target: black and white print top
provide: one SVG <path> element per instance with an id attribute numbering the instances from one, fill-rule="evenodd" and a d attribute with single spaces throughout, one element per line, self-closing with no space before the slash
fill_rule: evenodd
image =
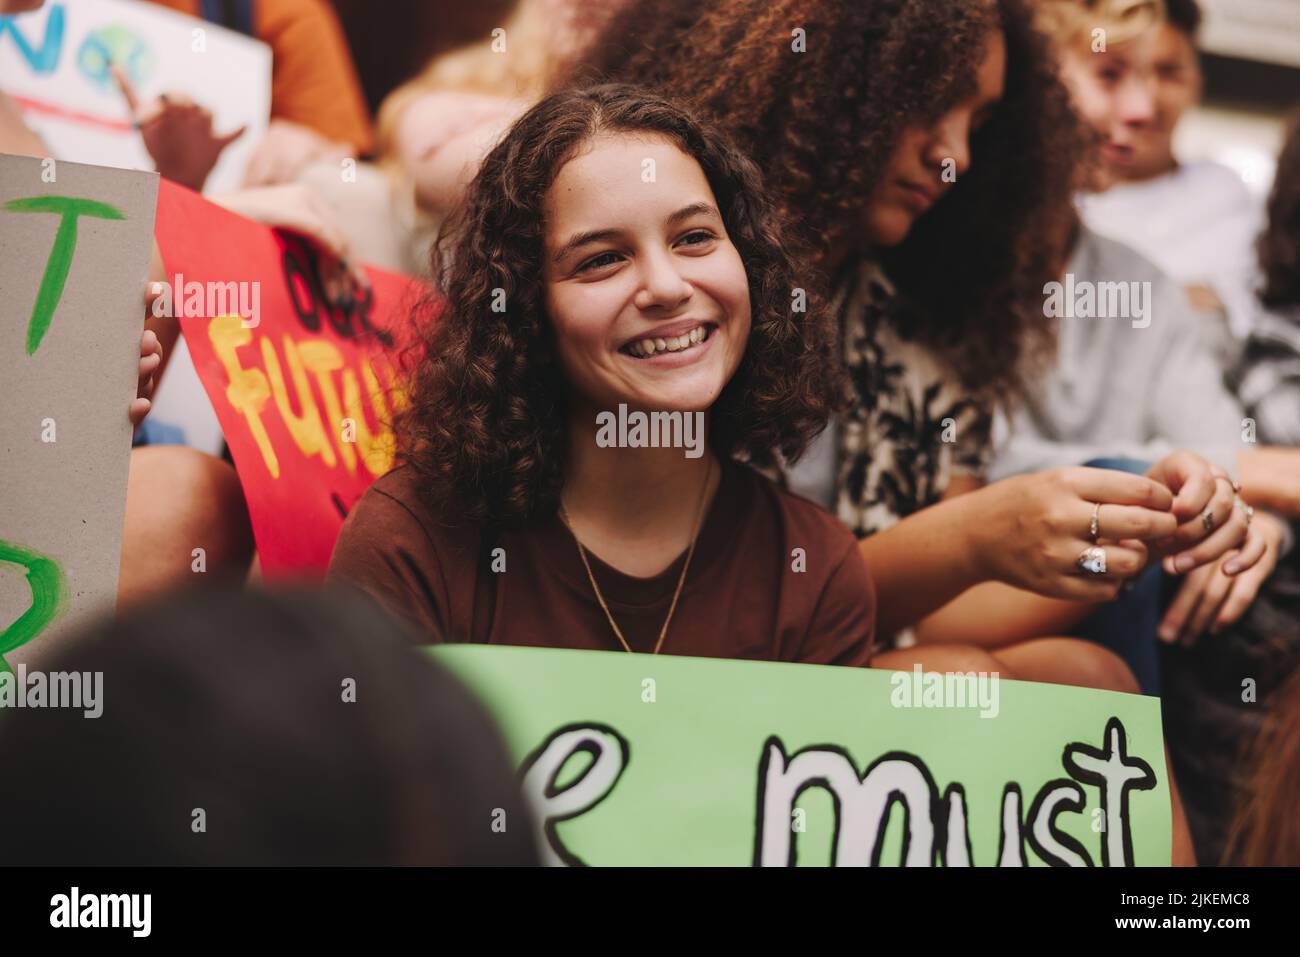
<path id="1" fill-rule="evenodd" d="M 991 455 L 992 403 L 970 392 L 931 349 L 908 337 L 909 306 L 896 291 L 877 262 L 867 260 L 849 272 L 835 299 L 846 365 L 852 384 L 853 404 L 836 423 L 835 494 L 832 511 L 861 538 L 890 527 L 905 516 L 940 501 L 954 475 L 984 476 Z"/>

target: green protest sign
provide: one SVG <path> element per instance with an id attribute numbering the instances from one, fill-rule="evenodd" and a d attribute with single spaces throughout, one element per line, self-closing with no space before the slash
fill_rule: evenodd
<path id="1" fill-rule="evenodd" d="M 543 854 L 549 863 L 601 865 L 1040 865 L 1107 866 L 1170 863 L 1171 817 L 1158 699 L 978 676 L 948 676 L 833 667 L 492 646 L 447 645 L 432 653 L 480 695 L 499 722 L 520 768 L 521 782 L 545 832 Z"/>

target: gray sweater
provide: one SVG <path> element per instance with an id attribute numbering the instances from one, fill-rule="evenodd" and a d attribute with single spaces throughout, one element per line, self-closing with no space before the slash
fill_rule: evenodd
<path id="1" fill-rule="evenodd" d="M 1229 351 L 1226 325 L 1192 308 L 1181 286 L 1132 249 L 1083 228 L 1068 267 L 1069 279 L 1054 297 L 1045 289 L 1045 312 L 1053 312 L 1059 339 L 1056 363 L 1039 382 L 1039 388 L 996 428 L 991 479 L 1066 465 L 1078 465 L 1098 457 L 1127 457 L 1153 462 L 1179 447 L 1189 449 L 1219 464 L 1235 476 L 1235 457 L 1243 446 L 1243 408 L 1224 383 L 1223 360 Z M 1135 284 L 1127 309 L 1106 308 L 1124 304 L 1114 291 L 1096 286 L 1103 283 Z"/>

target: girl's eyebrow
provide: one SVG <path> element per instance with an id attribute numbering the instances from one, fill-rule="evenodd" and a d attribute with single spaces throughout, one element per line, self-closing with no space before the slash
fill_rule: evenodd
<path id="1" fill-rule="evenodd" d="M 576 233 L 554 254 L 553 261 L 559 262 L 579 247 L 606 240 L 619 234 L 619 230 L 613 229 L 603 229 Z"/>
<path id="2" fill-rule="evenodd" d="M 714 206 L 706 202 L 698 202 L 683 207 L 672 214 L 667 219 L 667 224 L 673 225 L 697 215 L 709 215 L 721 219 L 720 215 Z"/>
<path id="3" fill-rule="evenodd" d="M 603 229 L 575 233 L 554 254 L 553 261 L 558 262 L 580 247 L 591 244 L 604 241 L 618 235 L 621 230 L 613 229 Z M 698 202 L 683 207 L 668 216 L 666 222 L 671 226 L 697 215 L 707 215 L 722 219 L 714 206 L 706 202 Z"/>

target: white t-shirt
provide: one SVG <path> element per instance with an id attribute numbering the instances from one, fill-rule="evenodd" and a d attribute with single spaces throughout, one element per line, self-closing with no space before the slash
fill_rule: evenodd
<path id="1" fill-rule="evenodd" d="M 1229 324 L 1235 336 L 1243 339 L 1252 327 L 1259 308 L 1255 293 L 1260 280 L 1255 245 L 1264 224 L 1263 203 L 1250 192 L 1238 174 L 1228 167 L 1208 160 L 1179 165 L 1175 170 L 1145 182 L 1118 184 L 1105 192 L 1081 195 L 1077 205 L 1088 228 L 1133 248 L 1184 285 L 1202 284 L 1212 287 L 1227 309 Z"/>

